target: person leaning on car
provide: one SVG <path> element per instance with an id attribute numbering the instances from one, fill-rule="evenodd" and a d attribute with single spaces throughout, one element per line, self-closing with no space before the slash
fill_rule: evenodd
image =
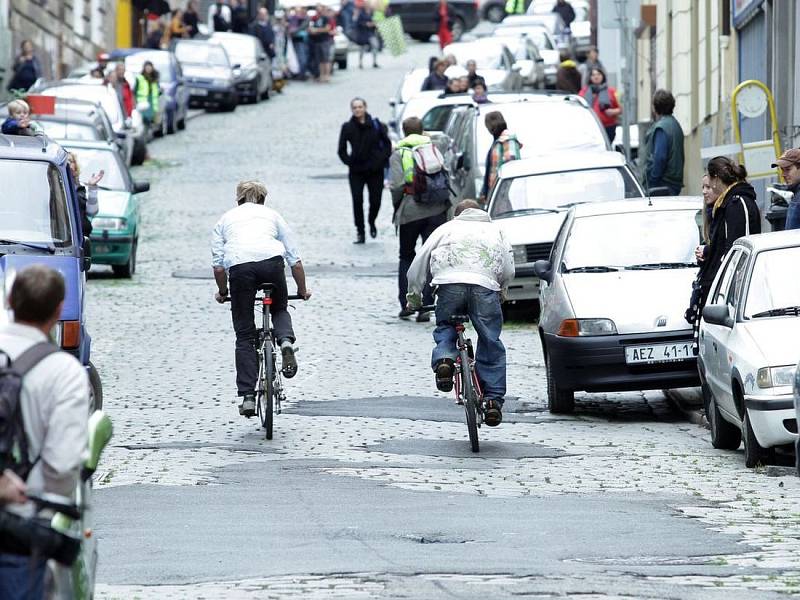
<path id="1" fill-rule="evenodd" d="M 90 387 L 85 369 L 75 357 L 53 347 L 53 353 L 42 359 L 23 377 L 20 399 L 24 427 L 29 445 L 29 458 L 34 464 L 25 482 L 28 490 L 71 498 L 78 482 L 80 466 L 87 442 Z M 0 356 L 5 355 L 12 363 L 36 344 L 48 343 L 48 335 L 60 318 L 65 296 L 65 282 L 58 272 L 44 265 L 31 265 L 17 272 L 9 297 L 9 303 L 14 315 L 13 322 L 0 328 Z M 42 598 L 46 560 L 0 552 L 0 597 L 5 600 Z M 20 486 L 4 474 L 6 481 L 2 486 L 16 488 L 9 497 L 19 500 Z M 7 506 L 6 510 L 25 516 L 31 516 L 28 505 L 20 507 Z"/>

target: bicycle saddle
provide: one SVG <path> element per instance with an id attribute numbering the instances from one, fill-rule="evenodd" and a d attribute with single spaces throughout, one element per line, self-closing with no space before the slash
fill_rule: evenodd
<path id="1" fill-rule="evenodd" d="M 450 321 L 454 323 L 466 323 L 470 321 L 469 316 L 465 314 L 457 314 L 450 316 Z"/>
<path id="2" fill-rule="evenodd" d="M 257 289 L 258 289 L 262 291 L 274 291 L 276 286 L 274 284 L 270 283 L 261 283 L 257 285 Z"/>

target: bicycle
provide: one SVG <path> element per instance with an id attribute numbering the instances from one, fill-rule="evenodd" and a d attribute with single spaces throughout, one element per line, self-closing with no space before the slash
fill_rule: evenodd
<path id="1" fill-rule="evenodd" d="M 479 445 L 478 430 L 484 422 L 485 407 L 483 394 L 475 366 L 474 352 L 471 339 L 465 337 L 465 323 L 469 323 L 469 316 L 464 314 L 460 315 L 456 314 L 449 317 L 449 321 L 457 332 L 457 347 L 459 355 L 455 360 L 454 381 L 454 390 L 457 403 L 464 406 L 468 433 L 472 452 L 479 453 Z M 435 305 L 422 306 L 417 312 L 428 312 L 435 311 Z"/>
<path id="2" fill-rule="evenodd" d="M 272 294 L 276 285 L 269 283 L 258 284 L 257 289 L 262 292 L 262 296 L 256 296 L 255 305 L 261 305 L 262 321 L 262 326 L 257 332 L 256 343 L 258 362 L 258 375 L 256 387 L 256 401 L 257 413 L 262 427 L 265 431 L 265 439 L 269 440 L 273 439 L 274 414 L 281 414 L 281 403 L 286 400 L 280 371 L 276 369 L 277 362 L 276 357 L 278 350 L 271 322 L 269 309 L 272 304 Z M 304 296 L 296 295 L 288 295 L 288 300 L 305 300 Z M 231 301 L 229 296 L 224 299 L 225 303 Z"/>

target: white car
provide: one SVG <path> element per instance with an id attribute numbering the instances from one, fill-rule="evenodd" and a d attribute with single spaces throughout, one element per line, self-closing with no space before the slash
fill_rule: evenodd
<path id="1" fill-rule="evenodd" d="M 700 323 L 698 363 L 711 431 L 712 444 L 715 448 L 736 450 L 744 439 L 745 465 L 751 468 L 772 458 L 774 447 L 794 442 L 797 438 L 797 422 L 792 391 L 795 366 L 800 358 L 800 281 L 796 274 L 800 258 L 800 231 L 794 230 L 743 237 L 736 241 L 726 256 L 712 286 Z"/>
<path id="2" fill-rule="evenodd" d="M 508 301 L 536 300 L 539 296 L 540 282 L 534 271 L 534 262 L 550 257 L 553 243 L 570 207 L 582 203 L 593 203 L 644 197 L 644 192 L 627 165 L 623 156 L 615 151 L 574 150 L 557 152 L 507 163 L 502 167 L 487 210 L 494 221 L 499 225 L 514 251 L 516 275 L 508 290 Z"/>
<path id="3" fill-rule="evenodd" d="M 423 120 L 423 127 L 427 132 L 442 131 L 452 109 L 458 106 L 471 106 L 475 105 L 471 95 L 467 93 L 461 94 L 443 95 L 441 90 L 421 92 L 403 104 L 402 112 L 398 115 L 397 119 L 388 123 L 390 136 L 394 141 L 404 137 L 402 133 L 402 123 L 406 118 L 417 117 Z"/>
<path id="4" fill-rule="evenodd" d="M 539 330 L 546 366 L 549 410 L 556 413 L 572 412 L 575 391 L 599 392 L 687 387 L 697 385 L 699 381 L 692 345 L 694 332 L 684 316 L 691 285 L 698 271 L 693 252 L 701 237 L 695 216 L 702 205 L 700 199 L 688 198 L 653 199 L 581 204 L 571 209 L 559 232 L 549 259 L 536 261 L 535 269 L 542 282 Z"/>
<path id="5" fill-rule="evenodd" d="M 472 42 L 458 42 L 449 45 L 442 50 L 445 56 L 451 54 L 455 56 L 458 65 L 465 68 L 469 60 L 475 60 L 477 64 L 477 73 L 485 80 L 488 92 L 507 91 L 518 91 L 522 88 L 523 80 L 520 72 L 522 66 L 515 64 L 514 56 L 505 44 L 496 41 L 492 38 L 481 38 Z"/>
<path id="6" fill-rule="evenodd" d="M 537 48 L 542 59 L 546 86 L 551 89 L 555 87 L 558 67 L 560 63 L 560 54 L 554 39 L 548 30 L 543 25 L 510 25 L 503 23 L 495 29 L 493 35 L 501 37 L 526 37 L 532 41 Z"/>
<path id="7" fill-rule="evenodd" d="M 397 91 L 394 97 L 390 97 L 389 102 L 391 110 L 391 117 L 390 121 L 399 122 L 400 116 L 404 109 L 404 105 L 412 98 L 421 93 L 422 86 L 429 73 L 428 68 L 415 68 L 405 74 Z"/>

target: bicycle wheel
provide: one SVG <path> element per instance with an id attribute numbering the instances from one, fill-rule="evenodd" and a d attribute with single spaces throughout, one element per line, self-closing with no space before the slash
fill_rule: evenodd
<path id="1" fill-rule="evenodd" d="M 265 436 L 267 440 L 271 440 L 273 436 L 274 406 L 274 398 L 275 390 L 274 386 L 275 368 L 275 350 L 271 343 L 265 343 L 264 348 L 265 361 L 264 396 L 265 401 L 263 426 L 265 429 Z"/>
<path id="2" fill-rule="evenodd" d="M 257 412 L 262 428 L 266 427 L 266 398 L 265 375 L 265 363 L 263 354 L 265 350 L 263 343 L 258 345 L 258 378 L 256 387 L 257 397 Z"/>
<path id="3" fill-rule="evenodd" d="M 462 362 L 460 376 L 461 377 L 465 412 L 468 431 L 472 452 L 479 453 L 479 444 L 477 420 L 477 408 L 478 400 L 476 391 L 474 387 L 470 370 L 470 364 L 465 351 L 462 357 Z"/>

